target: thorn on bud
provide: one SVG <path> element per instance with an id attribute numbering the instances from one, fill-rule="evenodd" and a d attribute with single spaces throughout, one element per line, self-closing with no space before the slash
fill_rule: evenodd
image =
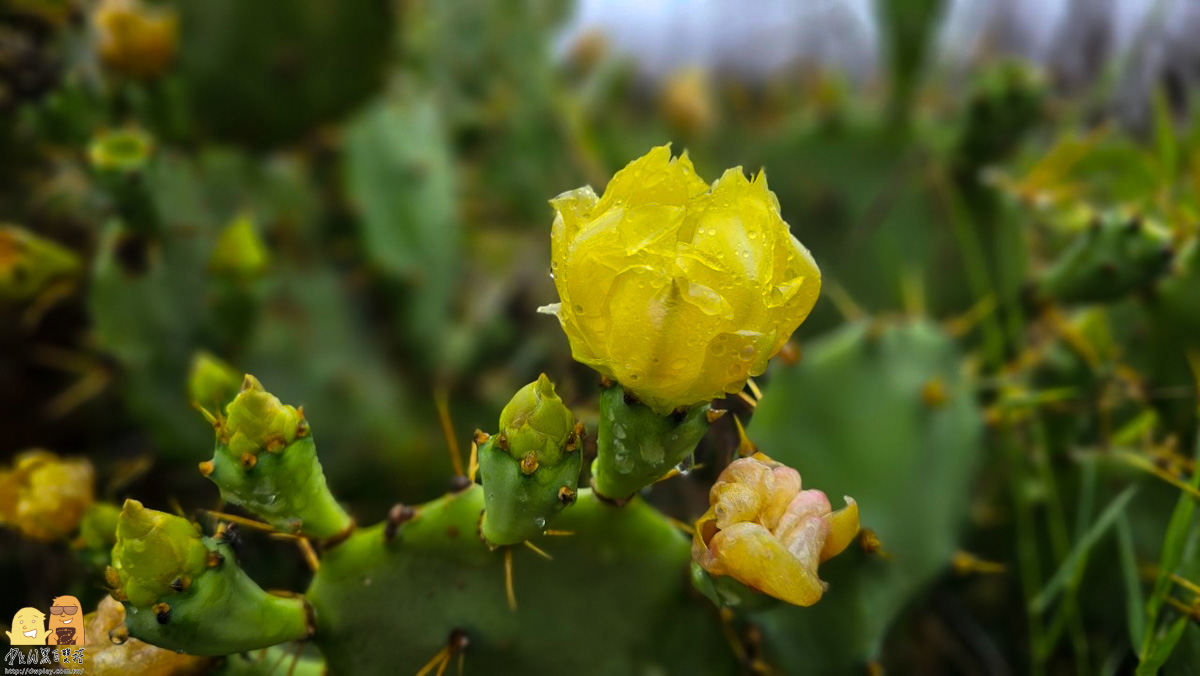
<path id="1" fill-rule="evenodd" d="M 113 566 L 107 566 L 104 573 L 106 585 L 111 590 L 119 589 L 120 585 L 120 581 L 119 576 L 116 570 Z"/>
<path id="2" fill-rule="evenodd" d="M 508 446 L 508 441 L 507 436 L 503 433 L 501 433 L 496 436 L 496 445 L 501 449 L 507 451 L 509 447 Z"/>
<path id="3" fill-rule="evenodd" d="M 615 384 L 614 381 L 607 376 L 601 376 L 600 384 L 602 388 L 607 389 L 611 387 Z"/>
<path id="4" fill-rule="evenodd" d="M 206 564 L 208 568 L 215 568 L 220 566 L 224 563 L 225 557 L 220 553 L 216 551 L 210 551 L 207 556 Z"/>
<path id="5" fill-rule="evenodd" d="M 160 625 L 165 625 L 170 621 L 171 615 L 171 609 L 168 603 L 158 603 L 151 608 L 151 609 Z"/>
<path id="6" fill-rule="evenodd" d="M 410 506 L 398 503 L 389 510 L 384 530 L 384 534 L 385 542 L 391 542 L 395 537 L 400 526 L 414 518 L 416 514 L 415 510 Z"/>
<path id="7" fill-rule="evenodd" d="M 177 592 L 183 592 L 190 588 L 191 580 L 188 576 L 180 576 L 171 582 L 171 588 Z"/>
<path id="8" fill-rule="evenodd" d="M 483 430 L 476 429 L 473 436 L 473 440 L 477 445 L 482 446 L 491 438 L 489 434 L 482 431 Z"/>
<path id="9" fill-rule="evenodd" d="M 257 463 L 257 457 L 251 453 L 247 452 L 242 454 L 240 461 L 244 470 L 249 470 L 255 467 Z"/>
<path id="10" fill-rule="evenodd" d="M 272 453 L 277 453 L 283 450 L 286 445 L 286 440 L 280 435 L 275 435 L 267 440 L 266 447 L 267 452 Z M 300 427 L 298 424 L 297 430 L 299 431 Z"/>
<path id="11" fill-rule="evenodd" d="M 207 461 L 203 461 L 199 463 L 199 470 L 201 474 L 205 477 L 211 476 L 215 469 L 213 461 L 209 460 Z"/>
<path id="12" fill-rule="evenodd" d="M 729 411 L 725 409 L 717 409 L 709 408 L 705 414 L 707 422 L 711 425 L 726 414 Z"/>
<path id="13" fill-rule="evenodd" d="M 577 491 L 569 486 L 565 485 L 560 487 L 557 496 L 559 500 L 564 506 L 568 506 L 574 503 L 577 497 Z"/>
<path id="14" fill-rule="evenodd" d="M 529 475 L 533 473 L 538 469 L 539 465 L 538 459 L 536 453 L 532 452 L 523 457 L 520 464 L 521 471 L 526 475 Z"/>

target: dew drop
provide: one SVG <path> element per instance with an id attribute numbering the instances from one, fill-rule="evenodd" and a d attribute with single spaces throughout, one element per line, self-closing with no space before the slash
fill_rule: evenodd
<path id="1" fill-rule="evenodd" d="M 573 308 L 576 313 L 581 314 L 583 313 L 583 309 L 582 305 L 578 304 L 574 304 Z"/>
<path id="2" fill-rule="evenodd" d="M 744 360 L 749 360 L 753 357 L 754 353 L 754 347 L 751 345 L 747 345 L 742 349 L 740 354 L 740 358 Z"/>
<path id="3" fill-rule="evenodd" d="M 545 527 L 546 523 L 546 519 L 542 517 L 536 517 L 533 521 L 536 528 L 540 529 Z"/>
<path id="4" fill-rule="evenodd" d="M 742 367 L 737 364 L 731 364 L 729 370 L 729 374 L 736 377 L 740 375 Z"/>
<path id="5" fill-rule="evenodd" d="M 725 346 L 720 343 L 715 343 L 710 346 L 709 350 L 712 355 L 717 356 L 722 356 L 725 352 Z"/>

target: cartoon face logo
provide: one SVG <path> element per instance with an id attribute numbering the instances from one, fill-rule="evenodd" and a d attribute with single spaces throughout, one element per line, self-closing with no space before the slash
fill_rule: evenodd
<path id="1" fill-rule="evenodd" d="M 12 645 L 46 645 L 47 635 L 44 626 L 45 615 L 40 611 L 31 607 L 26 607 L 18 611 L 13 618 L 11 631 L 6 632 Z"/>
<path id="2" fill-rule="evenodd" d="M 47 645 L 84 645 L 83 616 L 80 603 L 77 598 L 70 596 L 61 596 L 54 599 L 50 608 L 49 631 Z"/>

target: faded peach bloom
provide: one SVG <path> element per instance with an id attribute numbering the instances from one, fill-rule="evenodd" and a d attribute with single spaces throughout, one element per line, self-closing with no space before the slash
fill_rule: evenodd
<path id="1" fill-rule="evenodd" d="M 820 490 L 801 490 L 801 478 L 798 472 L 759 452 L 749 457 L 736 460 L 723 471 L 710 492 L 710 509 L 696 522 L 692 550 L 694 561 L 712 576 L 727 575 L 747 586 L 789 603 L 804 606 L 812 605 L 820 599 L 827 585 L 818 578 L 818 564 L 838 554 L 852 541 L 859 531 L 858 508 L 854 500 L 847 495 L 845 508 L 833 513 L 827 496 Z"/>

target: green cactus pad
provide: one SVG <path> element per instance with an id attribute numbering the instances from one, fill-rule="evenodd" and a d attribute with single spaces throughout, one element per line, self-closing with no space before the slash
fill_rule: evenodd
<path id="1" fill-rule="evenodd" d="M 601 416 L 598 427 L 598 455 L 592 466 L 594 488 L 602 496 L 620 502 L 628 499 L 643 488 L 654 483 L 691 454 L 709 428 L 707 414 L 710 408 L 707 404 L 691 407 L 680 416 L 659 416 L 647 406 L 627 398 L 623 388 L 614 384 L 600 395 Z"/>
<path id="2" fill-rule="evenodd" d="M 327 659 L 331 674 L 415 673 L 442 649 L 453 631 L 463 632 L 469 644 L 464 652 L 465 673 L 512 674 L 557 673 L 581 675 L 735 673 L 735 664 L 712 605 L 688 591 L 689 541 L 660 514 L 637 499 L 619 510 L 601 502 L 588 490 L 581 490 L 576 504 L 559 516 L 558 526 L 574 535 L 539 539 L 537 544 L 554 558 L 546 561 L 522 546 L 512 550 L 516 611 L 506 602 L 504 550 L 490 551 L 474 532 L 484 503 L 484 487 L 474 487 L 421 506 L 412 519 L 389 532 L 386 526 L 361 529 L 325 556 L 308 593 L 319 624 L 314 639 Z"/>
<path id="3" fill-rule="evenodd" d="M 265 593 L 237 566 L 232 549 L 220 540 L 202 536 L 197 525 L 177 516 L 144 508 L 136 500 L 127 500 L 118 522 L 117 541 L 112 553 L 113 566 L 106 577 L 126 606 L 126 624 L 132 636 L 157 646 L 205 656 L 232 654 L 304 638 L 310 633 L 308 610 L 302 598 L 288 598 Z"/>

